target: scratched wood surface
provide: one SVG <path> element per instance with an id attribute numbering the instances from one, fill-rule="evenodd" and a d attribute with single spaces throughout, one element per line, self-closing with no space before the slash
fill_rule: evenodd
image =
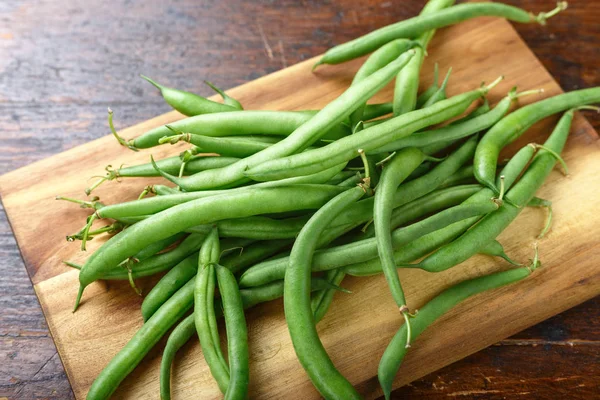
<path id="1" fill-rule="evenodd" d="M 302 59 L 307 54 L 317 54 L 336 41 L 343 41 L 374 28 L 418 12 L 421 2 L 386 9 L 386 2 L 326 4 L 311 8 L 310 24 L 300 19 L 288 19 L 283 29 L 280 21 L 294 9 L 295 4 L 261 5 L 262 9 L 239 7 L 234 14 L 218 13 L 204 24 L 209 32 L 217 30 L 232 41 L 212 44 L 208 39 L 201 39 L 191 47 L 196 59 L 208 47 L 211 57 L 198 63 L 187 63 L 177 36 L 172 34 L 163 40 L 176 49 L 165 64 L 163 54 L 145 52 L 143 59 L 157 62 L 144 64 L 144 71 L 130 66 L 140 65 L 136 44 L 145 40 L 142 34 L 117 43 L 114 28 L 111 46 L 92 46 L 94 40 L 85 40 L 89 21 L 133 31 L 135 24 L 120 25 L 110 12 L 92 12 L 67 3 L 61 11 L 54 8 L 55 3 L 43 2 L 27 9 L 28 1 L 17 1 L 0 8 L 11 32 L 0 31 L 0 44 L 11 56 L 0 61 L 6 79 L 0 80 L 2 137 L 6 139 L 0 145 L 0 170 L 6 171 L 106 133 L 103 108 L 110 103 L 122 117 L 118 124 L 123 126 L 165 110 L 156 95 L 143 85 L 129 82 L 135 73 L 151 71 L 168 77 L 175 86 L 192 88 L 206 94 L 199 81 L 186 80 L 191 76 L 209 77 L 225 88 Z M 598 299 L 560 315 L 397 391 L 399 397 L 444 397 L 450 395 L 493 398 L 534 392 L 548 399 L 554 394 L 593 398 L 597 375 Z M 7 361 L 0 368 L 0 397 L 19 398 L 64 398 L 71 395 L 58 358 L 47 334 L 26 276 L 21 273 L 19 256 L 9 226 L 2 214 L 1 235 L 2 301 L 0 352 Z M 592 23 L 598 16 L 598 5 L 587 1 L 585 7 L 572 8 L 546 28 L 522 25 L 516 27 L 544 63 L 567 89 L 598 84 L 598 56 L 593 37 L 599 37 L 598 25 Z M 235 22 L 262 20 L 265 42 L 256 31 L 237 46 L 236 30 L 219 30 L 217 24 L 236 15 Z M 139 13 L 137 18 L 144 19 L 152 26 L 153 14 L 179 21 L 189 15 L 191 8 L 185 8 L 179 13 L 157 9 Z M 512 2 L 534 11 L 546 8 L 546 1 Z M 66 41 L 79 47 L 77 52 L 53 51 L 55 45 Z M 68 36 L 62 31 L 65 14 L 77 29 Z M 190 31 L 186 24 L 171 24 L 171 31 Z M 234 56 L 244 59 L 244 69 L 230 63 Z M 31 33 L 23 31 L 18 21 L 25 21 L 32 25 Z M 39 36 L 42 25 L 51 27 L 43 41 Z M 119 2 L 112 2 L 111 7 L 115 14 L 125 6 Z M 207 3 L 204 10 L 219 10 L 220 5 Z M 273 57 L 261 48 L 269 41 Z M 123 82 L 116 84 L 111 76 L 122 76 Z M 38 34 L 35 48 L 28 38 Z M 323 24 L 337 29 L 314 29 Z M 569 34 L 570 47 L 561 42 Z M 70 40 L 74 35 L 83 36 L 84 40 Z M 43 14 L 45 24 L 35 24 Z M 286 46 L 277 42 L 280 33 Z M 598 119 L 592 116 L 592 120 L 598 128 Z M 103 44 L 110 42 L 107 32 Z M 310 30 L 312 40 L 305 41 Z M 357 13 L 370 18 L 356 18 Z M 75 60 L 88 67 L 78 67 Z M 268 7 L 269 14 L 259 12 Z M 286 43 L 303 43 L 295 47 Z M 234 2 L 221 2 L 227 7 Z M 241 48 L 254 50 L 243 53 Z"/>

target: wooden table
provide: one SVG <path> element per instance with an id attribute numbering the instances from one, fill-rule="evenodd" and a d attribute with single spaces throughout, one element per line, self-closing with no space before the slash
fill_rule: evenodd
<path id="1" fill-rule="evenodd" d="M 0 172 L 6 172 L 106 134 L 105 110 L 108 105 L 119 110 L 118 127 L 130 125 L 169 110 L 153 89 L 135 76 L 142 72 L 170 85 L 207 95 L 210 91 L 200 83 L 205 78 L 227 89 L 323 52 L 332 45 L 417 13 L 424 2 L 363 1 L 325 2 L 318 1 L 244 2 L 238 0 L 197 2 L 187 0 L 165 5 L 158 1 L 121 0 L 80 2 L 43 0 L 34 2 L 24 0 L 0 2 L 0 47 L 3 55 L 0 59 Z M 600 393 L 598 385 L 600 350 L 600 300 L 592 300 L 396 391 L 396 398 L 512 398 L 518 395 L 539 398 L 592 398 Z M 23 265 L 4 212 L 0 213 L 0 368 L 0 398 L 72 398 L 72 394 Z M 599 2 L 579 2 L 544 29 L 530 24 L 515 27 L 565 90 L 600 85 Z M 547 9 L 551 0 L 523 0 L 509 2 L 536 12 Z M 40 226 L 40 240 L 54 228 Z M 600 118 L 592 115 L 588 117 L 598 131 Z"/>

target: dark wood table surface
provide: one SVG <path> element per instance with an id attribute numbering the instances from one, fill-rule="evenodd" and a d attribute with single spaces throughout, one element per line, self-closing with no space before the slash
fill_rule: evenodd
<path id="1" fill-rule="evenodd" d="M 0 173 L 4 173 L 107 134 L 106 107 L 118 110 L 118 127 L 128 126 L 168 111 L 155 89 L 137 77 L 141 72 L 170 85 L 206 95 L 211 93 L 201 82 L 205 78 L 224 88 L 233 87 L 324 52 L 327 48 L 419 12 L 425 1 L 352 0 L 328 1 L 157 0 L 1 0 L 0 9 Z M 583 399 L 600 398 L 600 299 L 596 298 L 546 321 L 396 391 L 395 398 L 470 399 L 538 398 L 542 399 L 573 398 Z M 0 209 L 0 399 L 73 398 L 72 392 L 25 269 L 4 211 Z M 549 26 L 517 25 L 516 29 L 563 88 L 569 90 L 600 85 L 600 1 L 575 0 L 564 14 L 550 21 Z M 512 0 L 507 2 L 536 12 L 552 8 L 552 0 Z M 52 226 L 37 227 L 40 241 L 48 234 L 54 234 Z M 600 116 L 588 115 L 596 130 L 600 129 Z"/>

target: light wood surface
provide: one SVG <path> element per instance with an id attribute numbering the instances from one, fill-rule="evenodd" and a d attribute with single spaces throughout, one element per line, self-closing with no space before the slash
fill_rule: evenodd
<path id="1" fill-rule="evenodd" d="M 71 311 L 77 288 L 77 273 L 61 265 L 61 260 L 80 262 L 103 241 L 90 241 L 88 254 L 80 252 L 77 244 L 65 242 L 64 236 L 79 229 L 89 211 L 53 199 L 57 194 L 82 198 L 90 176 L 101 174 L 105 165 L 133 164 L 147 161 L 150 153 L 158 158 L 178 151 L 168 146 L 137 154 L 118 146 L 110 136 L 76 148 L 0 177 L 0 193 L 20 248 L 77 399 L 83 398 L 94 378 L 141 325 L 140 300 L 124 283 L 95 283 L 87 289 L 81 309 L 74 315 Z M 538 194 L 554 203 L 555 218 L 552 232 L 539 243 L 544 268 L 522 283 L 474 297 L 447 314 L 419 338 L 408 355 L 395 383 L 398 387 L 599 294 L 600 276 L 596 260 L 600 257 L 600 227 L 596 211 L 599 207 L 597 170 L 600 165 L 598 136 L 584 119 L 577 116 L 564 156 L 572 174 L 566 178 L 555 171 Z M 489 81 L 502 74 L 507 78 L 489 97 L 495 102 L 516 84 L 522 90 L 544 87 L 547 97 L 561 90 L 506 21 L 481 19 L 440 31 L 431 45 L 423 74 L 423 87 L 429 85 L 434 61 L 439 63 L 443 73 L 452 65 L 450 95 L 477 87 L 482 80 Z M 343 281 L 353 295 L 339 294 L 318 330 L 335 364 L 369 399 L 381 395 L 375 375 L 379 356 L 401 322 L 381 276 Z M 279 301 L 252 309 L 248 314 L 251 355 L 251 398 L 318 398 L 295 357 Z M 316 74 L 310 74 L 311 60 L 230 90 L 230 94 L 239 99 L 247 109 L 293 110 L 319 108 L 340 94 L 349 83 L 360 62 L 319 69 Z M 508 267 L 505 263 L 480 256 L 438 275 L 416 270 L 400 270 L 411 308 L 418 308 L 442 289 L 464 279 Z M 174 397 L 179 398 L 221 398 L 195 341 L 185 346 L 174 368 Z M 500 238 L 510 256 L 522 261 L 531 256 L 533 239 L 543 224 L 544 212 L 528 208 Z M 114 398 L 157 398 L 161 342 L 123 384 Z M 96 193 L 106 203 L 134 199 L 148 181 L 126 180 L 104 184 Z M 536 125 L 523 139 L 509 147 L 507 154 L 529 141 L 542 141 L 552 128 L 555 117 Z M 121 131 L 125 137 L 133 137 L 152 127 L 181 118 L 175 111 Z M 392 91 L 388 86 L 373 101 L 390 101 Z M 147 292 L 151 281 L 139 282 Z M 536 100 L 535 96 L 522 99 L 522 104 Z M 119 109 L 114 116 L 118 127 Z"/>

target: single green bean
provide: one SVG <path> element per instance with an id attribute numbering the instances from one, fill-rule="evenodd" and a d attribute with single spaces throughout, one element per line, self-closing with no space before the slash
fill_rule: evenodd
<path id="1" fill-rule="evenodd" d="M 172 129 L 181 132 L 217 137 L 249 135 L 264 135 L 287 136 L 313 117 L 314 113 L 307 113 L 288 111 L 252 111 L 234 111 L 223 114 L 205 114 L 183 119 L 169 124 L 169 128 L 165 125 L 155 128 L 128 142 L 131 147 L 142 149 L 157 146 L 162 137 L 172 135 Z M 342 123 L 331 125 L 323 135 L 323 139 L 335 140 L 350 133 L 350 129 Z"/>
<path id="2" fill-rule="evenodd" d="M 235 278 L 231 271 L 224 267 L 217 264 L 216 266 L 217 280 L 223 308 L 223 313 L 225 321 L 228 346 L 228 357 L 230 368 L 230 379 L 224 399 L 228 400 L 244 400 L 247 396 L 249 380 L 249 363 L 248 336 L 244 311 L 243 301 Z"/>
<path id="3" fill-rule="evenodd" d="M 409 147 L 398 152 L 385 167 L 382 173 L 381 180 L 374 197 L 374 207 L 373 218 L 376 235 L 376 245 L 386 280 L 393 298 L 399 308 L 407 307 L 404 292 L 396 270 L 396 266 L 394 260 L 391 227 L 391 218 L 393 207 L 393 199 L 398 186 L 423 162 L 425 155 L 418 149 L 413 147 Z"/>
<path id="4" fill-rule="evenodd" d="M 161 91 L 161 94 L 166 102 L 177 111 L 187 116 L 191 116 L 203 114 L 216 113 L 235 111 L 238 110 L 236 108 L 225 104 L 218 103 L 192 93 L 164 86 L 143 75 L 140 76 Z"/>
<path id="5" fill-rule="evenodd" d="M 287 324 L 297 357 L 317 389 L 326 399 L 360 399 L 361 397 L 348 380 L 336 369 L 319 339 L 311 307 L 310 294 L 311 263 L 316 246 L 318 238 L 325 228 L 344 208 L 358 200 L 364 193 L 364 189 L 358 186 L 344 192 L 337 196 L 317 211 L 301 231 L 292 249 L 290 257 L 290 267 L 286 271 L 284 283 L 284 309 Z"/>
<path id="6" fill-rule="evenodd" d="M 307 181 L 306 176 L 300 182 L 297 178 L 292 181 L 264 184 L 260 184 L 228 190 L 212 190 L 192 192 L 178 192 L 177 194 L 147 198 L 105 206 L 97 209 L 96 214 L 98 218 L 106 218 L 119 219 L 129 217 L 148 216 L 188 202 L 210 197 L 243 193 L 249 191 L 271 187 L 302 183 L 302 181 Z M 335 186 L 315 184 L 310 184 L 316 191 L 331 192 L 336 190 Z M 343 167 L 341 165 L 322 173 L 317 179 L 322 180 L 339 168 Z M 312 175 L 313 179 L 317 175 Z"/>
<path id="7" fill-rule="evenodd" d="M 220 256 L 220 248 L 217 228 L 215 228 L 210 233 L 200 251 L 198 261 L 198 273 L 195 280 L 194 299 L 194 312 L 196 329 L 198 334 L 203 351 L 203 355 L 214 379 L 215 379 L 221 391 L 225 393 L 229 385 L 229 370 L 221 350 L 216 318 L 214 303 L 215 279 L 215 265 L 218 261 Z"/>
<path id="8" fill-rule="evenodd" d="M 395 83 L 395 87 L 393 101 L 393 110 L 395 116 L 401 115 L 414 110 L 418 102 L 417 96 L 421 69 L 426 53 L 427 46 L 435 34 L 435 30 L 429 30 L 418 35 L 417 40 L 420 44 L 421 48 L 416 49 L 416 55 L 404 69 L 398 73 Z M 453 5 L 455 0 L 430 0 L 423 8 L 420 14 L 421 16 L 434 13 L 438 11 Z M 435 83 L 437 87 L 437 65 L 436 63 Z"/>
<path id="9" fill-rule="evenodd" d="M 111 395 L 134 368 L 141 362 L 143 358 L 177 321 L 184 316 L 193 304 L 193 298 L 194 282 L 189 282 L 163 304 L 151 318 L 145 322 L 132 338 L 116 355 L 95 379 L 91 386 L 86 399 L 93 400 L 109 399 Z"/>
<path id="10" fill-rule="evenodd" d="M 354 84 L 362 80 L 394 60 L 409 49 L 415 46 L 415 42 L 408 39 L 400 39 L 389 42 L 371 54 L 367 60 L 363 64 L 354 76 L 352 84 Z M 360 121 L 364 119 L 364 110 L 365 106 L 363 105 L 353 112 L 350 116 L 350 122 L 351 126 L 355 126 Z M 406 61 L 410 63 L 411 59 Z"/>
<path id="11" fill-rule="evenodd" d="M 376 30 L 368 34 L 328 50 L 315 66 L 322 64 L 338 64 L 361 56 L 373 51 L 392 40 L 400 38 L 414 38 L 428 31 L 452 25 L 475 17 L 492 16 L 504 18 L 515 22 L 524 23 L 536 22 L 543 25 L 546 20 L 566 8 L 567 2 L 559 2 L 558 8 L 546 13 L 541 13 L 537 16 L 516 7 L 498 3 L 470 3 L 453 6 L 430 14 L 417 16 Z"/>
<path id="12" fill-rule="evenodd" d="M 414 340 L 432 323 L 455 306 L 469 297 L 485 291 L 494 289 L 520 281 L 531 274 L 531 270 L 527 268 L 518 268 L 496 273 L 461 282 L 445 290 L 419 309 L 419 313 L 412 319 L 411 332 L 408 336 L 407 328 L 405 324 L 401 326 L 387 347 L 380 361 L 378 369 L 378 378 L 386 399 L 390 399 L 393 382 L 407 351 L 407 338 L 410 336 L 410 340 Z"/>

